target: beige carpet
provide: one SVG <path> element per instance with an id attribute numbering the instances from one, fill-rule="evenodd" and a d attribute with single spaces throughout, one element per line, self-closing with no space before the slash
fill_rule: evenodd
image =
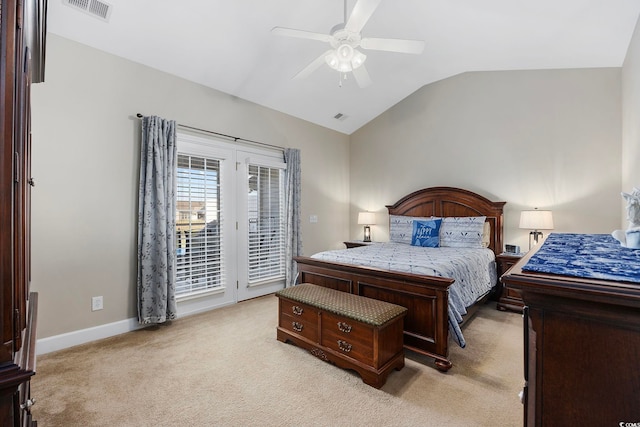
<path id="1" fill-rule="evenodd" d="M 378 390 L 364 384 L 358 375 L 321 361 L 303 350 L 276 340 L 277 298 L 271 295 L 206 313 L 177 320 L 170 325 L 133 332 L 39 357 L 36 376 L 32 380 L 32 395 L 37 401 L 33 408 L 34 417 L 42 427 L 103 426 L 478 426 L 521 426 L 523 409 L 517 396 L 523 384 L 522 323 L 520 314 L 499 312 L 493 303 L 483 306 L 464 330 L 468 348 L 461 349 L 455 344 L 451 349 L 452 369 L 444 375 L 433 368 L 433 360 L 413 353 L 407 354 L 405 369 L 392 372 L 383 388 Z"/>

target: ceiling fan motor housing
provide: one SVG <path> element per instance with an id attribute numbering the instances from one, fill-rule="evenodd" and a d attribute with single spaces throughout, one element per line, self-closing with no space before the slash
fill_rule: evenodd
<path id="1" fill-rule="evenodd" d="M 342 45 L 347 44 L 353 48 L 357 48 L 360 44 L 361 40 L 361 35 L 358 33 L 356 33 L 346 30 L 344 24 L 338 24 L 332 28 L 331 33 L 331 37 L 330 43 L 332 47 L 336 49 Z"/>

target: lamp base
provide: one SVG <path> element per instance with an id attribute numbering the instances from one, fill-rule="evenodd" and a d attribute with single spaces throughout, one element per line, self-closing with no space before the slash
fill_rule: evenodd
<path id="1" fill-rule="evenodd" d="M 529 250 L 531 250 L 533 246 L 536 246 L 539 242 L 539 240 L 543 237 L 543 233 L 539 231 L 535 230 L 529 233 Z"/>
<path id="2" fill-rule="evenodd" d="M 371 235 L 370 226 L 366 225 L 364 227 L 364 236 L 363 241 L 366 242 L 371 242 Z"/>

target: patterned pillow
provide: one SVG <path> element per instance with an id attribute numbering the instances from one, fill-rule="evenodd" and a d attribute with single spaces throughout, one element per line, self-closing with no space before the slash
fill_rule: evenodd
<path id="1" fill-rule="evenodd" d="M 434 219 L 426 221 L 414 220 L 413 223 L 413 229 L 411 245 L 413 246 L 430 247 L 438 247 L 440 238 L 439 236 L 440 232 L 440 228 L 442 221 L 441 219 Z"/>
<path id="2" fill-rule="evenodd" d="M 411 244 L 413 231 L 413 220 L 429 220 L 431 218 L 394 215 L 390 215 L 390 236 L 389 241 L 399 243 Z"/>
<path id="3" fill-rule="evenodd" d="M 440 231 L 440 247 L 446 247 L 483 248 L 482 239 L 486 216 L 479 216 L 477 217 L 447 217 L 443 219 Z"/>

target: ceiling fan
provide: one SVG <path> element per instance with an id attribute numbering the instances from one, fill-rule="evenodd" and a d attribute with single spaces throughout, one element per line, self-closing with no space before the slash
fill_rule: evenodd
<path id="1" fill-rule="evenodd" d="M 344 23 L 337 24 L 331 30 L 330 34 L 325 34 L 281 27 L 274 27 L 271 32 L 278 35 L 329 42 L 331 48 L 323 53 L 294 76 L 293 79 L 305 78 L 325 63 L 340 73 L 340 86 L 343 75 L 346 79 L 346 73 L 352 72 L 358 85 L 363 88 L 373 83 L 364 65 L 367 56 L 357 48 L 403 53 L 420 54 L 424 50 L 425 41 L 411 40 L 361 37 L 361 31 L 382 0 L 358 0 L 347 21 L 347 0 L 344 0 Z"/>

